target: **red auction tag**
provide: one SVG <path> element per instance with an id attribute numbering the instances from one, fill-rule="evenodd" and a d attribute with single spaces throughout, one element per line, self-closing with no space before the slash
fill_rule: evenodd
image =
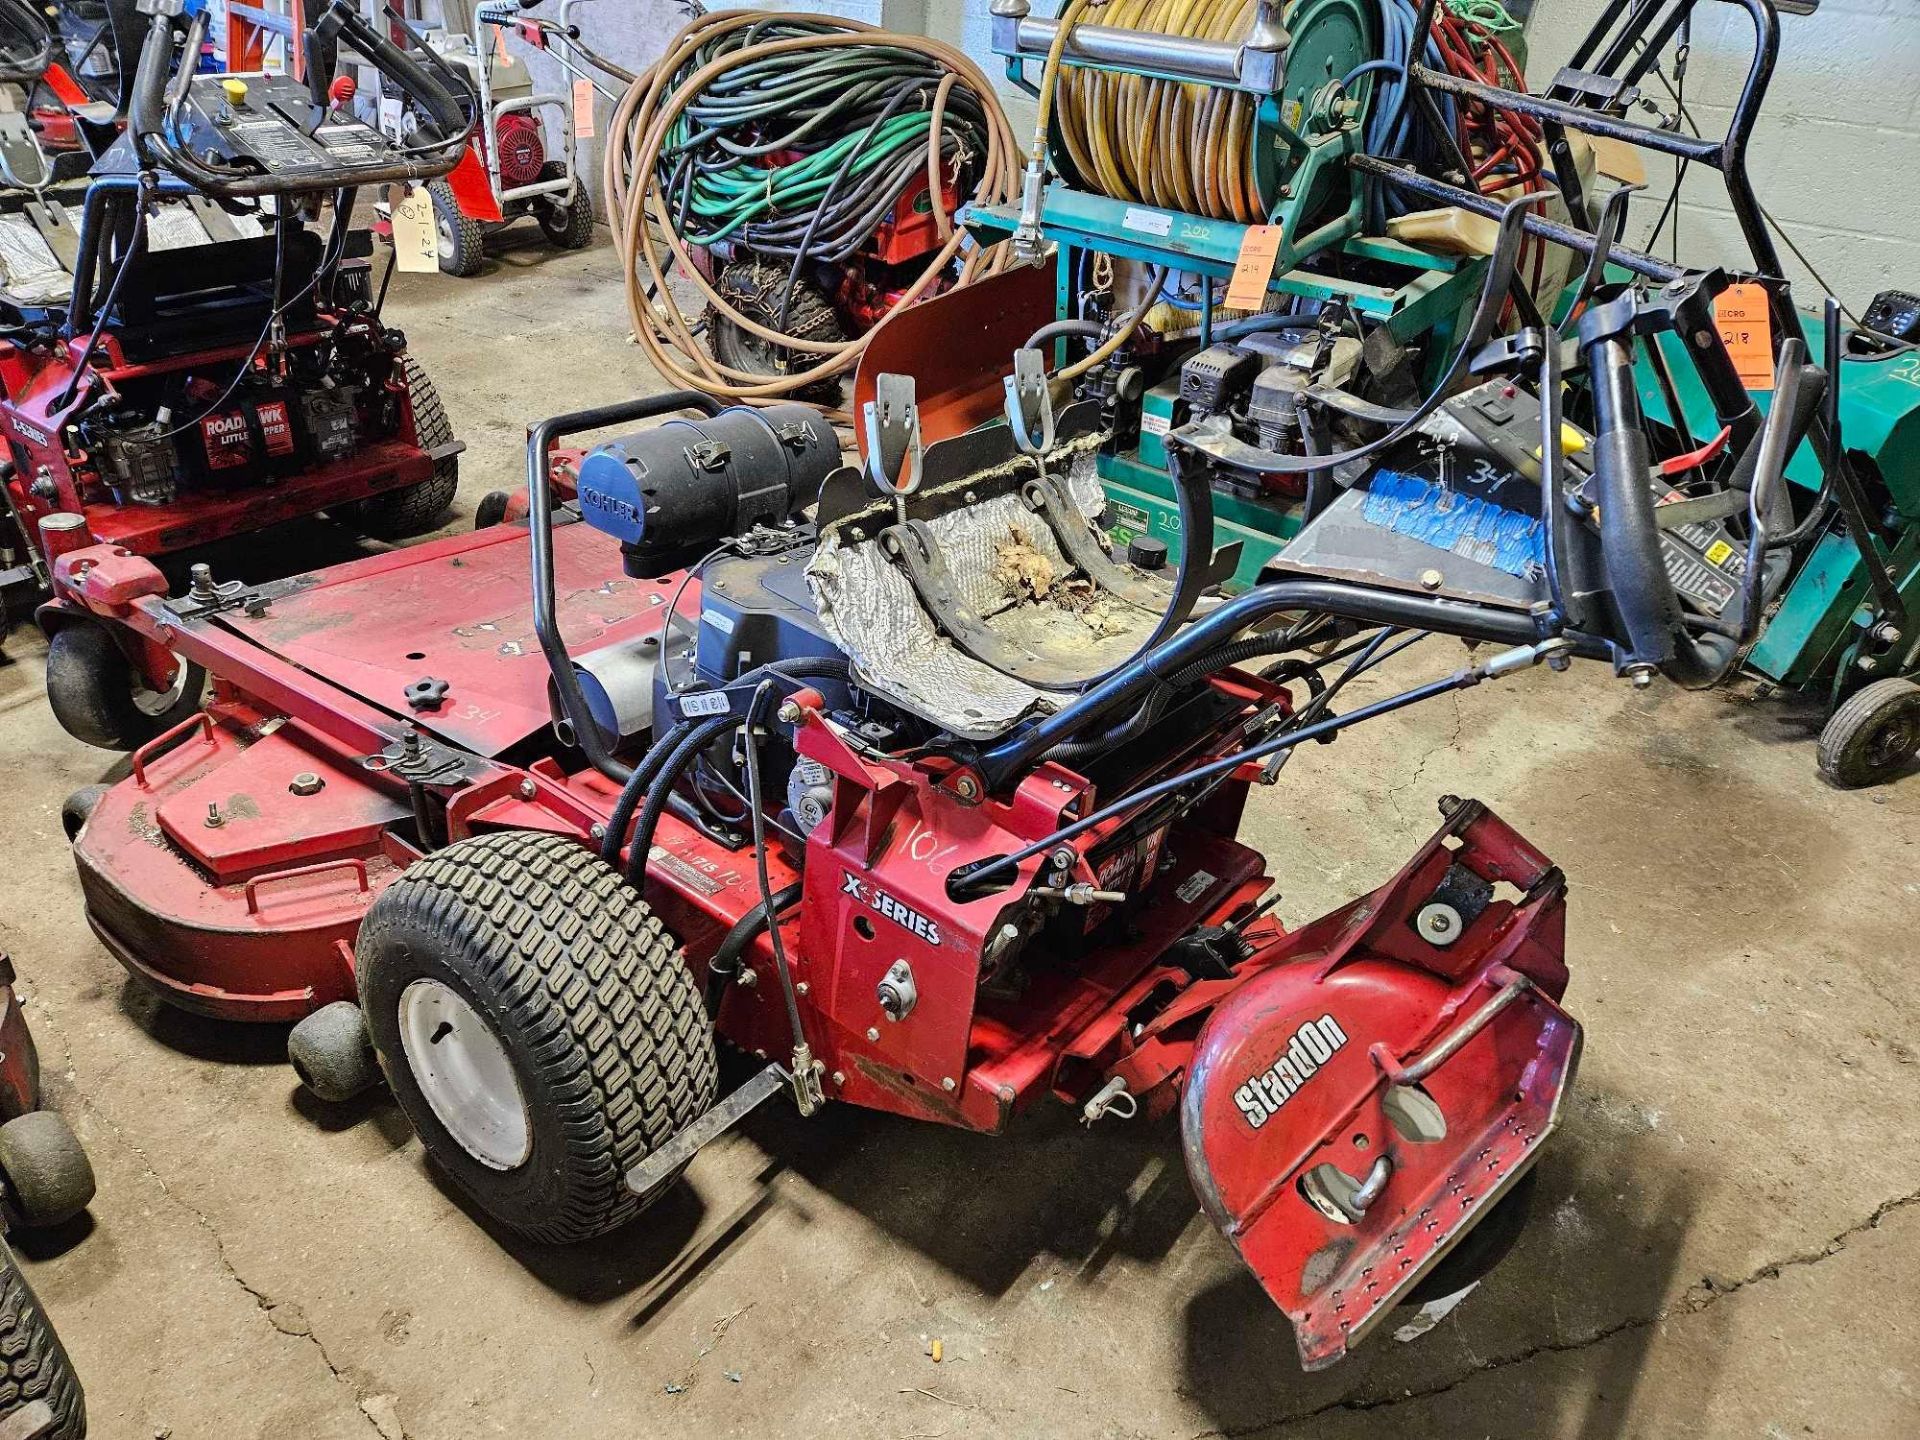
<path id="1" fill-rule="evenodd" d="M 1760 283 L 1734 284 L 1717 296 L 1715 323 L 1745 387 L 1751 391 L 1771 391 L 1774 386 L 1775 362 L 1773 348 L 1772 316 L 1768 291 Z"/>
<path id="2" fill-rule="evenodd" d="M 1227 293 L 1226 304 L 1228 308 L 1258 312 L 1264 308 L 1283 236 L 1283 227 L 1276 225 L 1260 225 L 1247 228 Z"/>

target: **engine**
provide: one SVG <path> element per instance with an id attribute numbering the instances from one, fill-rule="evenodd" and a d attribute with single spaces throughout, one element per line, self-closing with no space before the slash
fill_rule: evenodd
<path id="1" fill-rule="evenodd" d="M 277 376 L 258 372 L 236 387 L 223 376 L 168 376 L 125 382 L 114 406 L 91 412 L 75 426 L 82 453 L 72 457 L 73 470 L 83 489 L 97 487 L 119 505 L 165 506 L 175 503 L 184 487 L 224 487 L 265 482 L 351 459 L 363 446 L 394 435 L 401 420 L 400 406 L 385 384 L 393 373 L 392 360 L 376 342 L 295 351 Z"/>
<path id="2" fill-rule="evenodd" d="M 1363 342 L 1349 335 L 1329 333 L 1310 323 L 1257 332 L 1203 348 L 1187 358 L 1180 367 L 1178 396 L 1189 420 L 1228 416 L 1236 437 L 1274 453 L 1297 455 L 1327 448 L 1324 438 L 1311 435 L 1301 412 L 1300 398 L 1309 388 L 1345 389 L 1355 380 L 1361 365 Z M 1251 498 L 1271 494 L 1294 500 L 1305 494 L 1302 477 L 1268 476 L 1258 482 L 1238 481 L 1234 487 Z"/>

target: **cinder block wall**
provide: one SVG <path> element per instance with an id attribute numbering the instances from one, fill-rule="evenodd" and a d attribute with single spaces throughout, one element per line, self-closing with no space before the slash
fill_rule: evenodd
<path id="1" fill-rule="evenodd" d="M 1816 15 L 1781 15 L 1780 59 L 1749 157 L 1749 168 L 1761 202 L 1843 300 L 1858 313 L 1881 288 L 1920 289 L 1920 187 L 1912 182 L 1920 161 L 1920 0 L 1824 0 Z M 1705 2 L 1697 8 L 1685 92 L 1688 109 L 1703 133 L 1723 134 L 1747 73 L 1754 28 L 1743 7 Z M 1679 254 L 1682 262 L 1739 264 L 1746 253 L 1717 172 L 1695 168 L 1681 188 Z M 1530 33 L 1532 84 L 1543 88 L 1574 51 L 1600 8 L 1599 0 L 1537 0 Z M 1673 165 L 1657 161 L 1648 165 L 1647 193 L 1634 201 L 1634 242 L 1643 244 L 1673 184 Z M 1784 263 L 1802 306 L 1816 305 L 1824 293 L 1783 244 Z M 1674 108 L 1657 79 L 1645 88 L 1665 111 Z M 1661 241 L 1661 254 L 1671 254 L 1671 227 Z"/>

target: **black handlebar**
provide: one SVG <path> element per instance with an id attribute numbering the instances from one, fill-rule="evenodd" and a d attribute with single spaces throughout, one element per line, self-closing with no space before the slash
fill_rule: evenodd
<path id="1" fill-rule="evenodd" d="M 5 43 L 0 45 L 0 84 L 32 84 L 41 79 L 52 64 L 55 46 L 53 31 L 44 13 L 24 0 L 0 0 L 0 35 L 5 35 Z M 23 55 L 19 48 L 22 44 L 31 48 Z"/>
<path id="2" fill-rule="evenodd" d="M 470 86 L 399 20 L 413 45 L 405 51 L 363 21 L 347 0 L 333 0 L 307 33 L 310 90 L 316 105 L 325 106 L 342 38 L 393 82 L 424 116 L 421 143 L 399 151 L 390 165 L 354 169 L 350 184 L 360 186 L 432 179 L 448 173 L 458 162 L 478 121 L 478 101 Z M 232 167 L 193 154 L 184 139 L 181 115 L 194 74 L 191 60 L 204 41 L 208 20 L 203 10 L 176 41 L 174 14 L 153 13 L 141 52 L 130 105 L 130 127 L 142 154 L 204 193 L 220 198 L 246 198 L 335 188 L 308 177 L 296 179 Z M 166 85 L 178 53 L 183 59 L 171 92 Z"/>

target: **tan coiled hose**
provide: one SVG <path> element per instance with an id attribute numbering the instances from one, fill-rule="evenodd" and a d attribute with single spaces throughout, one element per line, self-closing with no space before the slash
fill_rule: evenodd
<path id="1" fill-rule="evenodd" d="M 1253 140 L 1258 100 L 1238 91 L 1071 67 L 1062 74 L 1056 103 L 1059 131 L 1070 159 L 1085 181 L 1111 197 L 1248 225 L 1266 221 L 1255 178 Z M 1097 24 L 1128 30 L 1224 42 L 1239 42 L 1251 32 L 1258 0 L 1109 0 L 1097 12 Z"/>

